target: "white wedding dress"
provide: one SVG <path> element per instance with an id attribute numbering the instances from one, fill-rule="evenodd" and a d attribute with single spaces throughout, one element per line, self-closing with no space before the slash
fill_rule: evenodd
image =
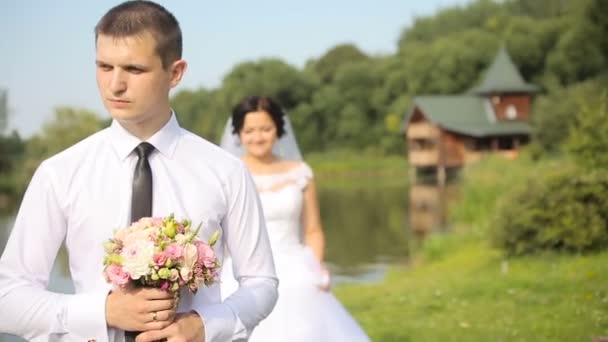
<path id="1" fill-rule="evenodd" d="M 268 175 L 252 175 L 258 188 L 265 216 L 279 283 L 279 297 L 273 312 L 255 328 L 249 340 L 255 342 L 290 341 L 345 342 L 370 341 L 357 323 L 331 293 L 320 289 L 319 286 L 323 280 L 320 265 L 310 249 L 302 243 L 302 234 L 300 220 L 303 204 L 303 192 L 313 175 L 307 164 L 303 163 L 287 172 Z M 221 279 L 222 297 L 226 298 L 239 286 L 232 273 L 232 262 L 227 258 L 223 265 Z"/>

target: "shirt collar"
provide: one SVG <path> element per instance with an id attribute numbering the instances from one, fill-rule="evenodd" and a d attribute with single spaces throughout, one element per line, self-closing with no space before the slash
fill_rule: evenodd
<path id="1" fill-rule="evenodd" d="M 162 154 L 168 158 L 172 157 L 181 134 L 181 129 L 174 113 L 172 112 L 169 120 L 163 127 L 146 141 L 151 144 Z M 117 120 L 113 120 L 110 127 L 110 141 L 120 160 L 124 160 L 142 141 L 126 130 Z"/>

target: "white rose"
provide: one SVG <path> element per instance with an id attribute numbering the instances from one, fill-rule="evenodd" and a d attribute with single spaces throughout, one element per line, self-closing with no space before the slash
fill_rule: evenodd
<path id="1" fill-rule="evenodd" d="M 184 266 L 180 268 L 179 272 L 182 279 L 186 282 L 190 281 L 193 275 L 193 269 L 187 266 Z"/>
<path id="2" fill-rule="evenodd" d="M 188 238 L 183 234 L 178 234 L 175 236 L 175 240 L 178 244 L 183 245 L 184 245 Z"/>
<path id="3" fill-rule="evenodd" d="M 193 268 L 196 261 L 197 261 L 198 257 L 198 252 L 197 247 L 191 244 L 188 244 L 184 246 L 183 253 L 183 266 L 190 268 Z"/>
<path id="4" fill-rule="evenodd" d="M 150 265 L 153 264 L 154 246 L 153 241 L 143 240 L 137 240 L 126 246 L 124 248 L 121 254 L 124 260 L 123 269 L 128 273 L 129 273 L 132 279 L 138 279 L 151 273 L 151 269 Z"/>

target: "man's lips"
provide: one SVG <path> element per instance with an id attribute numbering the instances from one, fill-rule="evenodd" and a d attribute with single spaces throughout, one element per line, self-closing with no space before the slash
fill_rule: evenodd
<path id="1" fill-rule="evenodd" d="M 127 100 L 117 99 L 108 99 L 108 100 L 112 105 L 119 106 L 123 106 L 127 105 L 132 102 Z"/>

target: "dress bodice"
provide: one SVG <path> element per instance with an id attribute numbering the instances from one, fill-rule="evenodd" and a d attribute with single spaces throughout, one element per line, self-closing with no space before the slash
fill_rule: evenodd
<path id="1" fill-rule="evenodd" d="M 287 249 L 296 245 L 301 245 L 301 219 L 303 204 L 303 192 L 310 180 L 313 176 L 312 171 L 307 164 L 303 163 L 285 172 L 260 175 L 252 175 L 259 192 L 270 240 L 274 252 Z"/>

